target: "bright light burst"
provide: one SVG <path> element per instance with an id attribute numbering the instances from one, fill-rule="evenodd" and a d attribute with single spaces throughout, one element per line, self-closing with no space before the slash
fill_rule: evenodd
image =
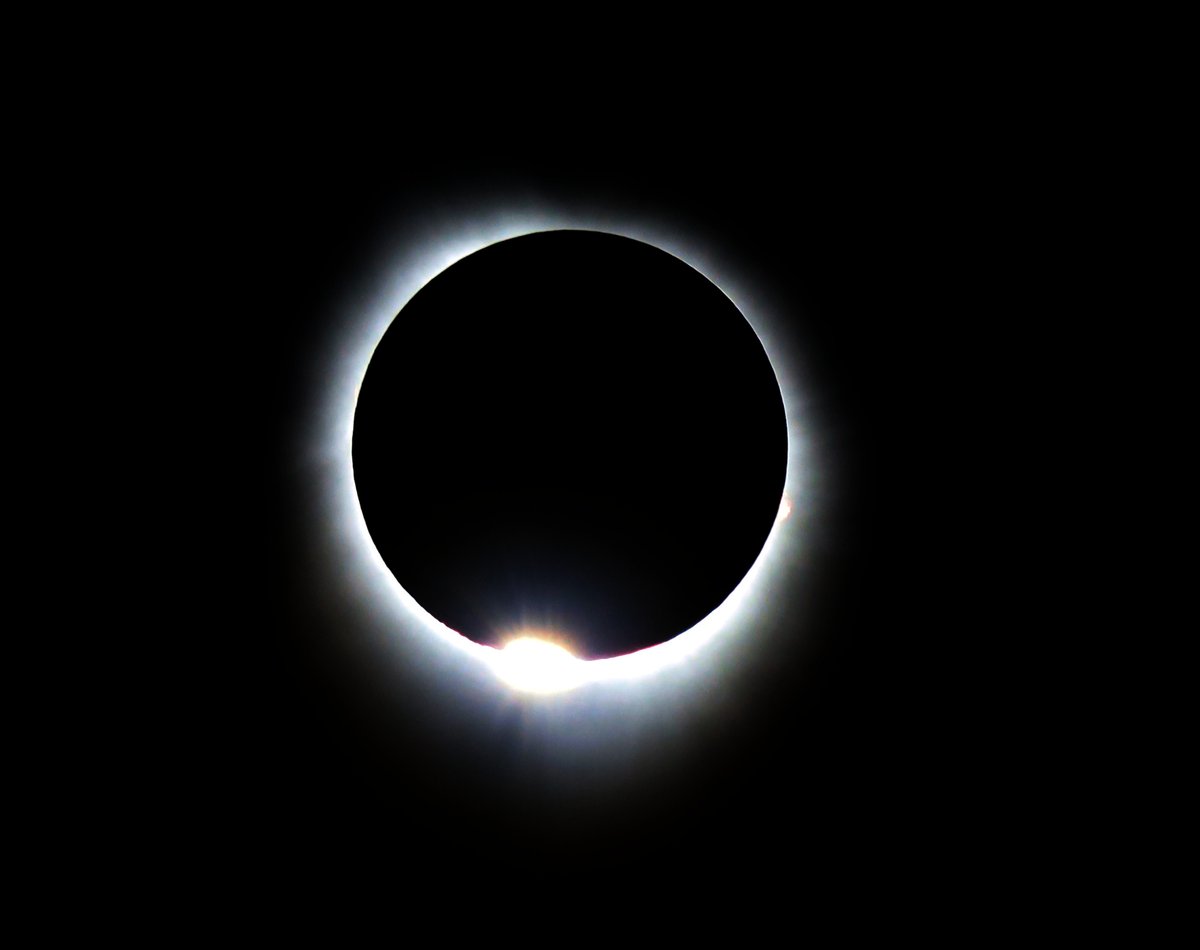
<path id="1" fill-rule="evenodd" d="M 523 692 L 545 694 L 564 692 L 581 684 L 586 679 L 584 663 L 563 647 L 534 637 L 524 636 L 511 641 L 493 658 L 493 667 L 497 675 L 512 688 Z"/>

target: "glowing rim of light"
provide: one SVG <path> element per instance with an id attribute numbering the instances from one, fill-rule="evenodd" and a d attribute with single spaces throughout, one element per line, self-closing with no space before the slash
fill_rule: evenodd
<path id="1" fill-rule="evenodd" d="M 806 512 L 811 474 L 799 411 L 803 401 L 790 373 L 781 372 L 782 340 L 773 347 L 770 322 L 752 306 L 752 296 L 731 274 L 712 274 L 721 269 L 696 248 L 687 246 L 670 234 L 630 219 L 550 212 L 537 214 L 501 214 L 486 218 L 474 227 L 464 227 L 460 221 L 439 226 L 423 239 L 413 237 L 406 245 L 425 251 L 407 267 L 392 265 L 383 288 L 377 288 L 371 300 L 354 303 L 360 332 L 343 333 L 331 379 L 330 393 L 319 439 L 326 461 L 333 463 L 335 475 L 324 487 L 333 523 L 352 552 L 358 554 L 414 621 L 443 645 L 483 666 L 504 683 L 502 650 L 474 642 L 436 619 L 401 585 L 384 562 L 366 526 L 354 478 L 352 456 L 353 425 L 360 387 L 375 351 L 387 330 L 417 292 L 456 262 L 494 244 L 535 233 L 569 230 L 610 234 L 648 244 L 684 262 L 724 293 L 755 332 L 772 368 L 783 399 L 788 433 L 787 469 L 779 514 L 751 568 L 725 600 L 697 624 L 662 643 L 622 656 L 592 660 L 577 659 L 577 679 L 564 692 L 593 684 L 640 681 L 677 667 L 732 636 L 735 621 L 750 614 L 754 594 L 763 592 L 780 567 L 781 535 L 788 531 L 792 555 L 798 552 L 797 526 Z"/>

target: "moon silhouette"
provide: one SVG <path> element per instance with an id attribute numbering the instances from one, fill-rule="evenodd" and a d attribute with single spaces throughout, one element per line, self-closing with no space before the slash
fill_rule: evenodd
<path id="1" fill-rule="evenodd" d="M 496 648 L 544 629 L 580 660 L 622 656 L 670 640 L 711 614 L 746 576 L 779 516 L 788 466 L 788 427 L 778 380 L 762 343 L 735 304 L 711 280 L 672 254 L 639 240 L 595 231 L 560 230 L 523 235 L 489 245 L 447 267 L 403 306 L 371 356 L 354 410 L 353 482 L 369 535 L 396 581 L 433 617 L 473 642 Z"/>

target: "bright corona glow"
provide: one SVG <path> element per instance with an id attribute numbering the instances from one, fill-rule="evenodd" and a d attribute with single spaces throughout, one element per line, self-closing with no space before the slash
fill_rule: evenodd
<path id="1" fill-rule="evenodd" d="M 732 665 L 734 655 L 772 624 L 782 597 L 794 603 L 796 571 L 803 563 L 802 528 L 811 521 L 815 465 L 805 433 L 804 399 L 798 385 L 796 368 L 786 362 L 788 347 L 768 309 L 727 259 L 640 214 L 551 210 L 510 212 L 500 200 L 469 222 L 460 218 L 432 216 L 427 230 L 381 249 L 379 259 L 364 271 L 364 280 L 341 305 L 342 321 L 324 351 L 328 356 L 316 375 L 330 381 L 323 412 L 312 433 L 313 483 L 322 485 L 319 523 L 329 525 L 338 546 L 341 575 L 348 595 L 375 621 L 381 621 L 414 651 L 432 659 L 434 653 L 465 674 L 479 663 L 514 691 L 549 693 L 581 688 L 596 713 L 632 720 L 657 708 L 654 703 L 630 703 L 631 694 L 612 689 L 657 677 L 660 684 L 678 682 L 680 700 L 691 689 L 697 701 L 709 701 L 714 672 Z M 351 448 L 358 389 L 376 345 L 399 312 L 421 287 L 456 261 L 494 243 L 532 233 L 561 229 L 591 230 L 625 236 L 661 248 L 701 272 L 730 298 L 759 335 L 776 371 L 788 419 L 789 441 L 785 495 L 776 523 L 749 573 L 721 605 L 690 629 L 656 646 L 623 656 L 585 661 L 550 643 L 523 636 L 500 650 L 473 642 L 435 619 L 401 586 L 383 562 L 366 528 L 354 483 Z M 668 672 L 686 667 L 696 671 L 680 680 Z"/>
<path id="2" fill-rule="evenodd" d="M 497 675 L 512 688 L 523 692 L 545 694 L 564 692 L 581 684 L 585 680 L 584 663 L 561 646 L 532 637 L 521 637 L 510 642 L 496 654 L 493 664 Z"/>

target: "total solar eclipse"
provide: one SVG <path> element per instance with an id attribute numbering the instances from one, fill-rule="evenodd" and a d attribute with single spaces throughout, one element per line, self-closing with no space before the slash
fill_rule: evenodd
<path id="1" fill-rule="evenodd" d="M 436 620 L 477 644 L 499 648 L 528 634 L 558 644 L 580 659 L 622 656 L 671 640 L 711 615 L 749 573 L 779 516 L 788 467 L 788 426 L 778 380 L 761 341 L 733 301 L 705 275 L 665 250 L 632 238 L 594 231 L 557 230 L 527 234 L 484 246 L 438 273 L 405 303 L 376 347 L 361 383 L 353 418 L 352 458 L 355 489 L 369 536 L 397 583 Z"/>

